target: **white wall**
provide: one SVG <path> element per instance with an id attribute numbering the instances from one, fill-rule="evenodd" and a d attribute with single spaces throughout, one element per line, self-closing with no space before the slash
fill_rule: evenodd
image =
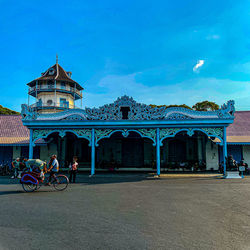
<path id="1" fill-rule="evenodd" d="M 243 153 L 243 157 L 245 162 L 249 164 L 247 165 L 250 165 L 250 145 L 244 145 L 243 147 L 242 145 Z"/>
<path id="2" fill-rule="evenodd" d="M 215 170 L 217 170 L 219 167 L 219 158 L 218 149 L 218 145 L 217 145 L 209 140 L 208 140 L 206 144 L 206 169 L 209 170 L 212 168 Z"/>
<path id="3" fill-rule="evenodd" d="M 42 160 L 46 160 L 48 162 L 50 159 L 51 155 L 56 154 L 56 155 L 58 154 L 57 151 L 57 145 L 55 144 L 50 143 L 50 144 L 44 146 L 40 146 L 40 159 Z"/>
<path id="4" fill-rule="evenodd" d="M 68 101 L 71 108 L 72 108 L 72 107 L 74 103 L 73 98 L 70 94 L 64 93 L 56 92 L 56 100 L 55 97 L 55 93 L 53 92 L 48 92 L 50 93 L 45 92 L 38 94 L 38 99 L 41 99 L 43 104 L 46 105 L 48 100 L 52 100 L 53 103 L 52 106 L 54 105 L 54 102 L 56 102 L 58 106 L 60 103 L 60 98 L 64 98 Z"/>

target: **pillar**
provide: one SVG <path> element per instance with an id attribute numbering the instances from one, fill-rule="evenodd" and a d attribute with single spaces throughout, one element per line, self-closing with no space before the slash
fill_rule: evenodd
<path id="1" fill-rule="evenodd" d="M 95 129 L 92 129 L 91 138 L 91 175 L 92 177 L 95 173 Z"/>
<path id="2" fill-rule="evenodd" d="M 33 157 L 33 129 L 28 130 L 30 131 L 30 135 L 29 146 L 29 159 L 32 159 Z"/>
<path id="3" fill-rule="evenodd" d="M 224 175 L 226 175 L 226 167 L 227 151 L 227 147 L 226 132 L 226 127 L 224 127 L 223 134 L 223 161 Z"/>
<path id="4" fill-rule="evenodd" d="M 156 161 L 157 171 L 157 175 L 160 175 L 160 130 L 161 129 L 157 128 L 156 135 Z"/>

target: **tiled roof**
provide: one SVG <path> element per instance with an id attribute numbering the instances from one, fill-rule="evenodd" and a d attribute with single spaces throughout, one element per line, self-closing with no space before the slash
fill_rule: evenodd
<path id="1" fill-rule="evenodd" d="M 0 115 L 0 145 L 5 145 L 25 144 L 29 144 L 29 131 L 23 124 L 21 119 L 22 119 L 21 115 Z M 230 125 L 227 129 L 227 142 L 235 143 L 239 142 L 244 143 L 250 143 L 250 111 L 235 111 L 235 118 L 234 123 Z M 39 140 L 36 144 L 45 143 L 43 140 Z"/>
<path id="2" fill-rule="evenodd" d="M 78 83 L 71 79 L 71 78 L 67 73 L 59 64 L 55 64 L 43 73 L 42 72 L 42 76 L 28 83 L 27 85 L 32 87 L 33 86 L 37 83 L 34 82 L 42 80 L 48 81 L 47 80 L 53 80 L 65 81 L 72 84 L 76 84 L 76 87 L 80 90 L 84 89 L 78 84 Z M 51 71 L 49 70 L 54 69 Z"/>
<path id="3" fill-rule="evenodd" d="M 230 125 L 227 129 L 227 136 L 250 136 L 250 111 L 236 111 L 234 115 L 235 115 L 234 123 Z"/>
<path id="4" fill-rule="evenodd" d="M 29 130 L 23 124 L 21 115 L 0 115 L 0 144 L 3 145 L 18 145 L 16 144 L 24 145 L 29 144 Z M 38 142 L 37 140 L 37 144 L 44 143 L 44 141 L 43 140 L 39 140 Z"/>
<path id="5" fill-rule="evenodd" d="M 230 125 L 227 129 L 227 142 L 230 143 L 250 143 L 250 111 L 236 111 L 234 115 L 235 116 L 234 123 Z"/>

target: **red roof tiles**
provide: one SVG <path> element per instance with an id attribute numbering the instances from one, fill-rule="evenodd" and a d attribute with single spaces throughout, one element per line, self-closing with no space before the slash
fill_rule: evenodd
<path id="1" fill-rule="evenodd" d="M 0 146 L 1 144 L 8 145 L 16 145 L 18 144 L 25 145 L 29 144 L 29 130 L 23 124 L 21 115 L 0 115 Z M 44 143 L 44 140 L 39 140 L 35 143 L 39 144 Z"/>

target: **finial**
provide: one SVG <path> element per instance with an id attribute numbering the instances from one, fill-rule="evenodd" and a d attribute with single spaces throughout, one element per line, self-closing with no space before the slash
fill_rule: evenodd
<path id="1" fill-rule="evenodd" d="M 58 64 L 58 55 L 56 53 L 56 64 Z"/>

